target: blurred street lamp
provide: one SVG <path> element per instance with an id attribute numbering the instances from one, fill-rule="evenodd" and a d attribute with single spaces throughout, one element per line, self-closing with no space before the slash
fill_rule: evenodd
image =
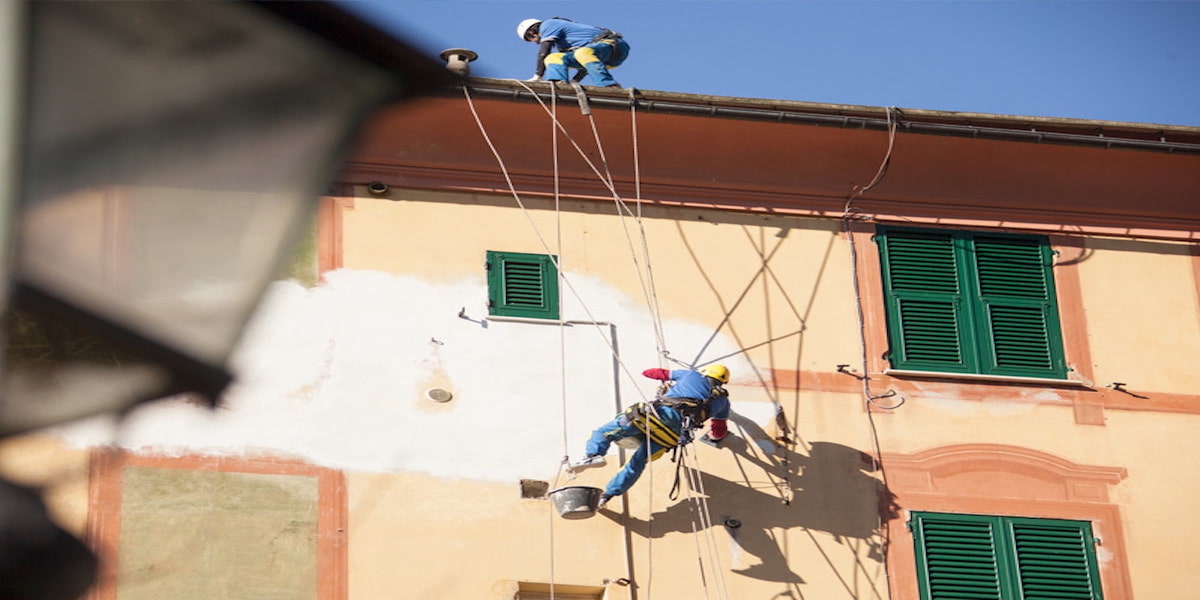
<path id="1" fill-rule="evenodd" d="M 0 435 L 30 430 L 84 415 L 124 409 L 139 401 L 190 391 L 215 399 L 229 381 L 225 363 L 267 284 L 289 257 L 293 242 L 310 226 L 315 203 L 332 179 L 360 123 L 378 106 L 446 85 L 453 76 L 439 64 L 324 2 L 107 1 L 103 2 L 22 2 L 9 13 L 28 24 L 12 33 L 23 40 L 16 63 L 25 80 L 17 108 L 20 144 L 14 154 L 18 165 L 12 221 L 12 294 L 7 331 L 9 337 L 0 410 Z"/>
<path id="2" fill-rule="evenodd" d="M 0 438 L 103 412 L 123 412 L 143 401 L 189 392 L 215 401 L 230 381 L 227 360 L 267 285 L 291 255 L 293 242 L 309 229 L 319 195 L 327 189 L 361 125 L 376 108 L 448 86 L 458 78 L 439 64 L 327 2 L 213 1 L 0 1 L 0 185 L 0 292 L 5 350 L 0 368 Z M 76 598 L 94 577 L 95 561 L 84 546 L 52 523 L 34 492 L 0 481 L 0 598 Z"/>

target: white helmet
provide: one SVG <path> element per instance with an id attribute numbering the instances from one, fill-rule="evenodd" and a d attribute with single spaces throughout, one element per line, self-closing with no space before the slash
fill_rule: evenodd
<path id="1" fill-rule="evenodd" d="M 541 23 L 541 20 L 537 19 L 526 19 L 521 21 L 517 27 L 517 34 L 520 39 L 525 40 L 526 35 L 530 28 Z"/>

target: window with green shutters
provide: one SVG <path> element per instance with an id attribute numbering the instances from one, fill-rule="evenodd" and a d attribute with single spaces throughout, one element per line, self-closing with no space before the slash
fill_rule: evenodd
<path id="1" fill-rule="evenodd" d="M 558 276 L 554 257 L 549 255 L 488 251 L 486 260 L 489 297 L 489 314 L 495 316 L 523 317 L 555 320 L 559 318 L 559 303 Z"/>
<path id="2" fill-rule="evenodd" d="M 887 316 L 889 346 L 888 357 L 894 369 L 1063 379 L 1067 376 L 1052 268 L 1053 252 L 1046 237 L 902 228 L 880 228 L 875 239 L 879 245 Z"/>
<path id="3" fill-rule="evenodd" d="M 919 591 L 921 600 L 1102 600 L 1102 595 L 1091 525 L 1082 521 L 939 513 L 913 512 L 910 524 L 915 541 Z"/>

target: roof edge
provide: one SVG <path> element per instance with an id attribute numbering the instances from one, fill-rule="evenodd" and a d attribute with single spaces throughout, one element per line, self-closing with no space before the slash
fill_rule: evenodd
<path id="1" fill-rule="evenodd" d="M 1200 155 L 1200 127 L 1064 118 L 1036 117 L 889 107 L 881 107 L 691 94 L 631 88 L 617 89 L 587 87 L 588 105 L 599 108 L 628 108 L 634 101 L 639 110 L 721 118 L 737 118 L 850 128 L 889 129 L 894 121 L 898 129 L 906 132 L 1059 144 L 1083 145 Z M 470 92 L 520 101 L 549 100 L 551 93 L 550 82 L 527 82 L 505 79 L 471 78 L 464 81 Z M 560 86 L 554 89 L 559 98 L 576 99 L 576 89 Z"/>

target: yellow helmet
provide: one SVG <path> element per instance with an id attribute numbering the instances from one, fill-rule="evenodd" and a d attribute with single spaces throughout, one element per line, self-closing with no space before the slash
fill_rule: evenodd
<path id="1" fill-rule="evenodd" d="M 710 364 L 699 369 L 699 373 L 708 377 L 715 379 L 723 384 L 729 382 L 730 374 L 728 368 L 720 364 Z"/>

